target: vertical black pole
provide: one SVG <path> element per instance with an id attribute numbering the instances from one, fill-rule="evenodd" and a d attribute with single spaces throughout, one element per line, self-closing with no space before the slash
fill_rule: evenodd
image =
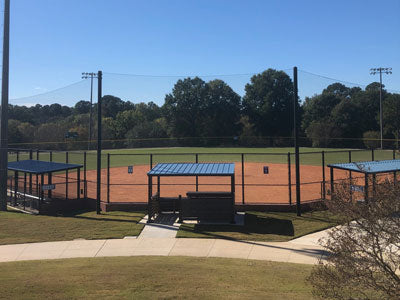
<path id="1" fill-rule="evenodd" d="M 245 177 L 244 170 L 244 153 L 242 153 L 241 156 L 242 175 L 242 204 L 245 204 L 245 182 L 244 175 Z"/>
<path id="2" fill-rule="evenodd" d="M 394 161 L 396 159 L 395 156 L 395 149 L 393 149 L 392 157 Z"/>
<path id="3" fill-rule="evenodd" d="M 371 158 L 373 162 L 374 160 L 374 149 L 371 149 Z"/>
<path id="4" fill-rule="evenodd" d="M 39 150 L 36 150 L 36 160 L 39 160 Z M 36 181 L 38 184 L 39 180 L 38 178 L 39 178 L 37 174 L 36 175 Z M 40 197 L 40 195 L 37 196 Z"/>
<path id="5" fill-rule="evenodd" d="M 350 164 L 352 160 L 351 151 L 350 149 L 348 153 L 349 157 L 349 162 Z M 352 173 L 353 172 L 349 171 L 349 176 L 351 182 L 352 177 Z"/>
<path id="6" fill-rule="evenodd" d="M 300 184 L 300 170 L 299 153 L 298 132 L 298 128 L 297 124 L 298 122 L 297 118 L 298 94 L 297 70 L 297 67 L 294 67 L 293 71 L 294 87 L 293 105 L 294 119 L 294 124 L 295 146 L 295 155 L 296 177 L 296 208 L 297 216 L 301 216 L 301 205 Z"/>
<path id="7" fill-rule="evenodd" d="M 330 167 L 330 175 L 331 191 L 331 199 L 333 199 L 334 195 L 334 174 L 333 169 L 334 168 Z"/>
<path id="8" fill-rule="evenodd" d="M 151 201 L 152 195 L 152 176 L 148 175 L 148 221 L 146 222 L 151 223 L 152 213 L 152 205 Z"/>
<path id="9" fill-rule="evenodd" d="M 48 174 L 48 183 L 49 185 L 52 184 L 52 174 L 50 171 Z M 48 198 L 51 199 L 52 197 L 52 191 L 50 188 L 48 191 Z"/>
<path id="10" fill-rule="evenodd" d="M 4 3 L 3 44 L 2 78 L 1 104 L 0 117 L 0 211 L 7 211 L 7 184 L 8 162 L 8 115 L 9 81 L 9 27 L 10 5 L 10 0 L 5 0 Z"/>
<path id="11" fill-rule="evenodd" d="M 231 223 L 235 223 L 235 175 L 232 175 L 231 178 L 231 186 L 232 202 L 232 216 Z"/>
<path id="12" fill-rule="evenodd" d="M 157 176 L 157 192 L 159 199 L 161 195 L 160 194 L 160 176 Z"/>
<path id="13" fill-rule="evenodd" d="M 110 201 L 110 153 L 107 153 L 107 203 L 111 202 Z"/>
<path id="14" fill-rule="evenodd" d="M 50 162 L 54 161 L 53 160 L 53 153 L 54 152 L 50 151 Z"/>
<path id="15" fill-rule="evenodd" d="M 150 154 L 150 171 L 153 167 L 153 154 Z"/>
<path id="16" fill-rule="evenodd" d="M 29 194 L 33 195 L 32 194 L 32 173 L 29 173 Z M 32 149 L 30 149 L 29 154 L 29 159 L 32 160 L 33 158 L 33 153 Z"/>
<path id="17" fill-rule="evenodd" d="M 326 184 L 325 167 L 325 152 L 323 151 L 321 152 L 322 158 L 322 182 L 323 180 L 322 188 L 323 192 L 322 193 L 322 197 L 325 201 L 326 197 Z"/>
<path id="18" fill-rule="evenodd" d="M 68 201 L 68 178 L 69 180 L 68 176 L 69 178 L 68 174 L 69 174 L 68 170 L 66 170 L 65 176 L 66 194 L 66 198 Z M 69 163 L 69 159 L 68 150 L 66 153 L 66 162 L 67 164 Z"/>
<path id="19" fill-rule="evenodd" d="M 17 171 L 15 171 L 14 174 L 14 185 L 15 183 L 14 190 L 14 206 L 16 206 L 17 202 L 18 185 L 18 177 L 19 175 Z"/>
<path id="20" fill-rule="evenodd" d="M 41 174 L 41 178 L 40 191 L 40 203 L 43 203 L 44 195 L 43 184 L 44 186 L 44 174 Z"/>
<path id="21" fill-rule="evenodd" d="M 85 183 L 87 178 L 86 175 L 86 170 L 87 166 L 86 168 L 87 160 L 87 154 L 88 153 L 84 152 L 84 167 L 83 165 L 84 169 L 84 181 Z"/>
<path id="22" fill-rule="evenodd" d="M 369 198 L 368 193 L 369 186 L 368 181 L 368 175 L 369 174 L 365 173 L 365 183 L 364 190 L 365 188 L 364 192 L 365 202 L 368 202 L 368 196 Z"/>
<path id="23" fill-rule="evenodd" d="M 80 179 L 81 175 L 80 177 L 81 168 L 78 168 L 77 173 L 77 198 L 79 201 L 80 197 Z"/>
<path id="24" fill-rule="evenodd" d="M 23 206 L 25 211 L 26 205 L 26 193 L 27 185 L 26 187 L 27 179 L 27 174 L 28 173 L 24 172 L 24 202 Z"/>
<path id="25" fill-rule="evenodd" d="M 102 71 L 98 71 L 98 108 L 97 106 L 98 114 L 98 121 L 97 119 L 98 125 L 97 147 L 97 183 L 96 204 L 96 213 L 100 215 L 101 207 L 100 209 L 101 189 L 101 150 L 102 144 L 101 146 L 102 140 Z"/>
<path id="26" fill-rule="evenodd" d="M 196 193 L 198 190 L 198 176 L 196 176 Z M 198 155 L 196 152 L 195 157 L 195 161 L 197 165 L 198 162 Z"/>
<path id="27" fill-rule="evenodd" d="M 291 163 L 290 152 L 288 152 L 287 156 L 288 172 L 288 188 L 289 202 L 290 207 L 292 204 L 292 198 L 291 181 Z"/>
<path id="28" fill-rule="evenodd" d="M 16 160 L 19 161 L 19 150 L 17 150 L 16 153 Z"/>

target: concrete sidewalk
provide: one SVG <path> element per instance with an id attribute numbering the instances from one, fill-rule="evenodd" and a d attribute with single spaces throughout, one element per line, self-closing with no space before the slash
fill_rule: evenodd
<path id="1" fill-rule="evenodd" d="M 99 240 L 80 240 L 22 244 L 0 246 L 0 262 L 65 258 L 88 257 L 153 255 L 160 256 L 186 256 L 209 257 L 220 257 L 250 259 L 266 260 L 284 262 L 312 264 L 317 263 L 319 258 L 323 257 L 326 254 L 322 247 L 314 244 L 305 245 L 294 242 L 264 242 L 234 241 L 218 239 L 203 239 L 151 238 L 143 237 L 141 238 L 134 238 Z"/>

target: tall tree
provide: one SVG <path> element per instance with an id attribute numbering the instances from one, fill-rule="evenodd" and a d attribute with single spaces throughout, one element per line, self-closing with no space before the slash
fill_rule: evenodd
<path id="1" fill-rule="evenodd" d="M 207 98 L 209 93 L 207 84 L 201 79 L 197 77 L 193 78 L 187 78 L 183 80 L 178 80 L 173 89 L 171 94 L 166 95 L 165 99 L 165 103 L 163 107 L 165 117 L 171 130 L 171 134 L 176 137 L 197 137 L 201 136 L 202 130 L 201 126 L 206 106 Z"/>
<path id="2" fill-rule="evenodd" d="M 293 104 L 293 84 L 290 78 L 286 73 L 272 69 L 268 69 L 262 73 L 253 76 L 250 83 L 245 86 L 245 95 L 243 99 L 243 106 L 245 114 L 249 116 L 249 121 L 254 124 L 254 127 L 258 134 L 269 136 L 289 136 L 292 131 L 291 115 Z"/>
<path id="3" fill-rule="evenodd" d="M 205 110 L 202 122 L 202 135 L 207 136 L 214 136 L 218 137 L 223 136 L 236 136 L 239 132 L 240 128 L 241 100 L 240 96 L 232 90 L 232 88 L 223 81 L 217 79 L 207 83 L 209 96 L 205 99 L 208 100 L 205 104 Z"/>

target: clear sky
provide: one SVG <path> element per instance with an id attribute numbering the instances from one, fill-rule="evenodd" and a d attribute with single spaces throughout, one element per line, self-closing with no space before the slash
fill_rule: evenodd
<path id="1" fill-rule="evenodd" d="M 393 67 L 393 75 L 384 76 L 384 83 L 388 89 L 400 91 L 400 0 L 295 1 L 215 0 L 142 0 L 11 0 L 10 73 L 10 99 L 13 104 L 51 103 L 56 101 L 69 105 L 80 99 L 88 99 L 90 84 L 86 81 L 47 95 L 37 97 L 19 98 L 47 92 L 81 80 L 81 72 L 93 72 L 101 69 L 104 73 L 104 94 L 113 94 L 126 100 L 163 102 L 163 96 L 170 91 L 178 77 L 142 77 L 110 75 L 106 73 L 120 73 L 152 75 L 252 74 L 269 68 L 286 69 L 290 73 L 293 66 L 313 73 L 356 83 L 367 84 L 379 78 L 368 73 L 371 67 Z M 321 86 L 333 82 L 304 73 L 299 73 L 299 93 L 304 96 L 317 92 Z M 251 75 L 220 77 L 241 94 Z M 203 77 L 208 80 L 214 77 Z"/>

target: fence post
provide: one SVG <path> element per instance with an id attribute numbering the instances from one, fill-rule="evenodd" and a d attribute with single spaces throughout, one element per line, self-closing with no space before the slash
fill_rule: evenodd
<path id="1" fill-rule="evenodd" d="M 150 154 L 150 171 L 153 167 L 153 154 Z"/>
<path id="2" fill-rule="evenodd" d="M 323 151 L 321 152 L 322 158 L 322 171 L 323 183 L 322 190 L 323 188 L 322 195 L 324 200 L 326 200 L 326 183 L 325 166 L 325 151 Z"/>
<path id="3" fill-rule="evenodd" d="M 393 157 L 393 160 L 397 159 L 396 158 L 395 149 L 393 149 L 393 155 L 392 153 Z"/>
<path id="4" fill-rule="evenodd" d="M 107 153 L 107 203 L 111 202 L 110 201 L 110 153 Z"/>
<path id="5" fill-rule="evenodd" d="M 196 193 L 198 190 L 198 176 L 196 176 Z M 197 165 L 198 162 L 198 153 L 196 153 L 195 156 L 195 161 Z"/>
<path id="6" fill-rule="evenodd" d="M 30 173 L 29 176 L 29 194 L 32 194 L 32 173 Z M 29 159 L 32 160 L 33 158 L 33 154 L 32 149 L 30 149 L 29 154 Z"/>
<path id="7" fill-rule="evenodd" d="M 289 201 L 290 207 L 292 204 L 292 198 L 291 181 L 291 163 L 290 152 L 288 152 L 287 156 L 288 172 L 288 184 L 289 190 L 288 188 L 289 196 Z"/>
<path id="8" fill-rule="evenodd" d="M 16 150 L 16 160 L 19 161 L 19 150 Z"/>
<path id="9" fill-rule="evenodd" d="M 37 148 L 36 153 L 36 160 L 39 160 L 39 151 Z M 37 174 L 36 176 L 36 182 L 40 181 L 39 180 L 39 178 Z M 39 198 L 39 195 L 38 196 Z"/>
<path id="10" fill-rule="evenodd" d="M 50 162 L 54 161 L 53 160 L 53 153 L 54 152 L 50 151 Z"/>
<path id="11" fill-rule="evenodd" d="M 351 150 L 349 150 L 349 163 L 351 163 L 352 159 Z M 352 179 L 352 171 L 349 171 L 349 176 L 351 182 Z"/>
<path id="12" fill-rule="evenodd" d="M 373 162 L 374 160 L 374 149 L 371 149 L 371 156 Z"/>
<path id="13" fill-rule="evenodd" d="M 83 165 L 84 169 L 84 181 L 86 182 L 87 179 L 86 174 L 86 170 L 87 166 L 86 168 L 87 160 L 87 154 L 85 150 L 84 155 L 84 160 L 83 158 L 84 163 L 84 167 Z"/>
<path id="14" fill-rule="evenodd" d="M 66 187 L 66 200 L 68 200 L 68 170 L 66 170 L 66 183 L 65 181 Z M 66 153 L 66 162 L 68 165 L 69 159 L 68 150 Z"/>
<path id="15" fill-rule="evenodd" d="M 242 173 L 242 204 L 245 204 L 245 183 L 244 174 L 245 176 L 244 171 L 244 153 L 242 153 L 241 156 Z"/>

